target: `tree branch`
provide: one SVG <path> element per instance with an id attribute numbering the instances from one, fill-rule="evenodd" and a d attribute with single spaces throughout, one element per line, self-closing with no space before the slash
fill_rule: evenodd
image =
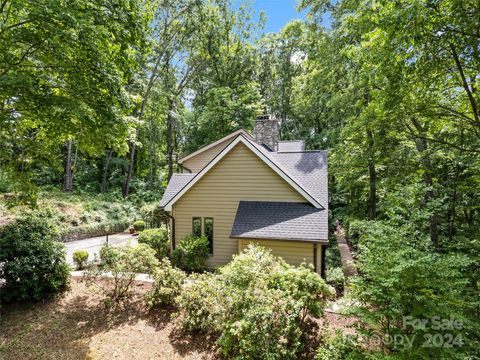
<path id="1" fill-rule="evenodd" d="M 461 77 L 463 87 L 467 94 L 472 110 L 475 120 L 476 125 L 480 127 L 480 119 L 477 105 L 470 88 L 467 81 L 463 68 L 458 55 L 455 49 L 455 46 L 451 43 L 450 42 L 450 46 L 453 57 L 459 73 Z"/>

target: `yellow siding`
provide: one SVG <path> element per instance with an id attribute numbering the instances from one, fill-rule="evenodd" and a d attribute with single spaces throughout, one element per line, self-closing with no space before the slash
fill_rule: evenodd
<path id="1" fill-rule="evenodd" d="M 201 171 L 211 160 L 223 150 L 233 139 L 229 139 L 211 148 L 206 150 L 191 158 L 186 160 L 181 164 L 189 170 L 194 173 Z"/>
<path id="2" fill-rule="evenodd" d="M 314 243 L 280 240 L 250 239 L 243 238 L 245 239 L 239 239 L 239 250 L 241 251 L 246 248 L 250 244 L 255 244 L 272 250 L 272 253 L 276 256 L 282 257 L 286 262 L 292 265 L 297 266 L 302 263 L 313 264 L 314 257 L 313 255 Z M 317 245 L 317 251 L 320 246 L 321 245 Z M 320 270 L 320 267 L 316 268 Z"/>
<path id="3" fill-rule="evenodd" d="M 316 259 L 317 261 L 316 268 L 316 272 L 319 274 L 321 274 L 321 270 L 322 264 L 321 265 L 322 257 L 321 259 L 322 246 L 321 244 L 317 244 L 317 255 Z"/>
<path id="4" fill-rule="evenodd" d="M 176 220 L 176 241 L 178 242 L 192 232 L 192 217 L 214 217 L 214 248 L 213 255 L 209 260 L 209 266 L 215 266 L 229 263 L 232 255 L 238 252 L 238 244 L 236 239 L 231 239 L 230 235 L 238 205 L 241 200 L 306 202 L 302 196 L 243 144 L 239 143 L 220 161 L 206 174 L 173 205 L 173 215 Z"/>

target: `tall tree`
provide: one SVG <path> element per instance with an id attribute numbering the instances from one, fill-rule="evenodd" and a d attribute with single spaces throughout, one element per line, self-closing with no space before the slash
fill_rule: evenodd
<path id="1" fill-rule="evenodd" d="M 255 116 L 262 111 L 262 103 L 256 78 L 257 53 L 252 43 L 257 28 L 250 19 L 251 9 L 245 5 L 234 11 L 230 0 L 208 0 L 199 15 L 203 30 L 197 34 L 197 43 L 194 51 L 191 56 L 190 61 L 198 65 L 199 70 L 191 86 L 193 114 L 191 121 L 187 124 L 185 144 L 188 152 L 224 136 L 233 131 L 243 128 L 250 129 Z"/>
<path id="2" fill-rule="evenodd" d="M 137 117 L 139 126 L 136 131 L 136 135 L 130 146 L 130 157 L 126 180 L 123 186 L 123 196 L 129 196 L 130 184 L 133 173 L 137 144 L 140 133 L 140 126 L 143 126 L 144 116 L 153 90 L 159 80 L 162 84 L 161 88 L 167 100 L 166 118 L 167 122 L 166 140 L 167 144 L 168 170 L 167 178 L 170 179 L 173 172 L 173 124 L 175 105 L 191 78 L 195 68 L 192 63 L 186 61 L 194 43 L 193 39 L 200 24 L 197 19 L 200 4 L 195 0 L 161 0 L 156 3 L 152 43 L 153 43 L 152 53 L 144 70 L 147 75 L 148 81 L 144 90 Z"/>
<path id="3" fill-rule="evenodd" d="M 28 180 L 32 164 L 49 161 L 49 155 L 57 146 L 73 139 L 80 148 L 87 153 L 100 153 L 107 147 L 114 147 L 125 152 L 127 134 L 131 124 L 123 117 L 132 104 L 124 90 L 124 86 L 136 67 L 143 48 L 148 16 L 142 1 L 104 0 L 93 2 L 77 0 L 68 3 L 48 0 L 40 2 L 6 0 L 1 2 L 0 27 L 0 118 L 2 129 L 2 148 L 0 154 L 2 162 L 11 171 L 25 173 L 20 178 Z"/>
<path id="4" fill-rule="evenodd" d="M 298 137 L 300 128 L 294 106 L 294 80 L 303 73 L 303 66 L 306 55 L 305 42 L 306 27 L 304 23 L 298 19 L 287 24 L 278 34 L 269 34 L 263 37 L 259 44 L 259 48 L 261 60 L 261 64 L 266 64 L 261 69 L 266 74 L 259 74 L 261 81 L 262 93 L 265 97 L 268 112 L 281 122 L 281 134 L 283 138 Z"/>

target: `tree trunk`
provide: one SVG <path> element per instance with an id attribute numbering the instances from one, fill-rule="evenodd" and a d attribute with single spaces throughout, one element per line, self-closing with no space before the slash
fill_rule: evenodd
<path id="1" fill-rule="evenodd" d="M 110 149 L 108 153 L 105 161 L 104 166 L 102 178 L 101 187 L 101 192 L 106 192 L 108 189 L 108 177 L 109 165 L 111 158 L 113 154 L 113 149 Z"/>
<path id="2" fill-rule="evenodd" d="M 456 232 L 456 226 L 455 226 L 457 214 L 456 215 L 457 209 L 457 200 L 459 196 L 458 185 L 460 178 L 460 174 L 463 169 L 463 165 L 460 166 L 461 160 L 455 164 L 455 172 L 453 180 L 453 192 L 451 197 L 451 201 L 447 216 L 448 227 L 447 229 L 448 239 L 452 240 Z M 464 132 L 462 128 L 461 135 L 461 146 L 464 147 Z M 463 151 L 460 151 L 460 160 L 463 154 Z"/>
<path id="3" fill-rule="evenodd" d="M 429 203 L 433 200 L 434 196 L 433 183 L 433 166 L 427 151 L 428 150 L 428 146 L 427 142 L 423 136 L 415 139 L 416 148 L 421 154 L 422 161 L 424 169 L 424 181 L 427 188 L 424 198 L 425 204 Z M 438 247 L 438 219 L 437 214 L 434 212 L 430 215 L 429 220 L 430 236 L 432 244 Z M 420 134 L 423 135 L 425 132 L 423 128 L 416 118 L 411 118 L 412 122 L 415 127 Z"/>
<path id="4" fill-rule="evenodd" d="M 64 177 L 63 191 L 67 192 L 71 192 L 73 189 L 73 181 L 72 160 L 72 147 L 73 141 L 69 140 L 66 144 L 67 151 L 66 158 Z"/>
<path id="5" fill-rule="evenodd" d="M 167 151 L 168 173 L 167 179 L 169 182 L 173 174 L 173 141 L 174 143 L 173 134 L 173 123 L 174 121 L 172 113 L 173 111 L 173 100 L 169 98 L 168 102 L 167 125 L 166 133 Z"/>
<path id="6" fill-rule="evenodd" d="M 369 151 L 368 158 L 369 182 L 369 187 L 368 210 L 368 219 L 371 220 L 375 219 L 377 211 L 376 212 L 377 190 L 377 176 L 373 153 L 374 153 L 374 144 L 373 135 L 371 130 L 367 129 L 368 147 Z"/>
<path id="7" fill-rule="evenodd" d="M 124 197 L 128 197 L 129 195 L 129 187 L 131 180 L 133 172 L 133 168 L 135 159 L 136 145 L 136 140 L 138 139 L 139 135 L 139 129 L 137 126 L 135 141 L 132 143 L 130 153 L 130 159 L 128 168 L 127 172 L 127 176 L 122 190 L 123 196 Z"/>
<path id="8" fill-rule="evenodd" d="M 453 192 L 451 197 L 451 201 L 449 209 L 447 213 L 447 230 L 448 238 L 451 242 L 456 231 L 455 225 L 456 213 L 456 206 L 458 194 L 457 193 L 457 187 L 460 171 L 460 167 L 457 163 L 455 167 L 455 172 L 453 188 Z"/>
<path id="9" fill-rule="evenodd" d="M 150 75 L 149 82 L 141 104 L 139 113 L 138 114 L 138 120 L 141 125 L 142 119 L 143 121 L 143 116 L 148 99 L 158 74 L 158 70 L 162 57 L 158 56 L 154 67 Z M 130 161 L 127 174 L 127 177 L 123 186 L 122 192 L 124 197 L 128 197 L 129 193 L 129 187 L 132 176 L 135 157 L 136 146 L 136 142 L 138 139 L 140 130 L 137 126 L 136 133 L 135 142 L 132 143 L 130 153 Z"/>
<path id="10" fill-rule="evenodd" d="M 154 155 L 155 138 L 156 132 L 156 128 L 153 124 L 153 120 L 151 119 L 150 118 L 149 129 L 149 141 L 148 152 L 149 174 L 149 180 L 150 186 L 154 186 L 155 182 L 156 164 L 156 158 Z"/>

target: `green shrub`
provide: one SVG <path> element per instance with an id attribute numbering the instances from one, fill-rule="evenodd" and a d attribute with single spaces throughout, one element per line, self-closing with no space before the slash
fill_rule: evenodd
<path id="1" fill-rule="evenodd" d="M 168 253 L 170 244 L 168 232 L 166 229 L 148 229 L 141 232 L 138 237 L 138 243 L 143 243 L 149 246 L 156 251 L 157 257 L 159 259 L 166 257 Z"/>
<path id="2" fill-rule="evenodd" d="M 218 342 L 224 356 L 246 359 L 293 359 L 297 357 L 302 348 L 302 335 L 305 330 L 304 323 L 306 314 L 319 315 L 322 311 L 326 297 L 331 295 L 332 289 L 315 273 L 311 269 L 304 266 L 298 268 L 288 265 L 282 259 L 274 257 L 268 250 L 250 245 L 242 254 L 238 255 L 227 265 L 219 269 L 217 273 L 197 275 L 194 281 L 185 285 L 177 300 L 179 309 L 178 320 L 184 329 L 191 330 L 213 331 L 220 335 Z"/>
<path id="3" fill-rule="evenodd" d="M 278 272 L 271 274 L 269 281 L 271 287 L 276 288 L 289 295 L 295 300 L 300 302 L 303 314 L 302 323 L 307 312 L 316 317 L 322 316 L 324 307 L 327 299 L 333 296 L 334 291 L 318 274 L 314 272 L 313 266 L 306 266 L 303 264 L 298 267 L 288 266 L 286 263 L 282 270 L 281 267 Z"/>
<path id="4" fill-rule="evenodd" d="M 99 254 L 100 266 L 105 267 L 113 266 L 118 256 L 118 252 L 117 249 L 109 245 L 105 244 L 103 244 L 100 249 Z"/>
<path id="5" fill-rule="evenodd" d="M 128 220 L 123 222 L 105 223 L 94 223 L 86 225 L 82 225 L 74 227 L 67 228 L 62 231 L 62 238 L 64 241 L 67 240 L 82 239 L 86 238 L 104 236 L 106 233 L 106 226 L 108 225 L 110 230 L 109 233 L 124 232 L 128 227 Z"/>
<path id="6" fill-rule="evenodd" d="M 189 235 L 183 239 L 172 253 L 172 260 L 174 265 L 186 271 L 192 272 L 205 270 L 206 266 L 206 261 L 209 255 L 209 247 L 208 240 L 205 236 L 199 237 Z"/>
<path id="7" fill-rule="evenodd" d="M 169 219 L 168 213 L 159 206 L 158 202 L 146 205 L 141 208 L 140 211 L 141 216 L 146 222 L 150 227 L 160 227 L 164 224 L 168 223 Z"/>
<path id="8" fill-rule="evenodd" d="M 83 250 L 78 250 L 73 253 L 73 261 L 75 262 L 77 269 L 82 270 L 85 266 L 87 262 L 89 255 L 87 251 Z"/>
<path id="9" fill-rule="evenodd" d="M 157 269 L 159 264 L 158 260 L 155 256 L 155 251 L 145 244 L 140 244 L 135 246 L 119 247 L 103 246 L 100 253 L 101 262 L 100 266 L 91 265 L 84 274 L 83 280 L 89 285 L 95 285 L 104 293 L 106 305 L 116 304 L 127 299 L 129 294 L 130 289 L 138 273 L 153 273 Z M 102 281 L 102 278 L 107 280 Z"/>
<path id="10" fill-rule="evenodd" d="M 136 232 L 140 232 L 144 230 L 146 226 L 145 222 L 142 220 L 138 220 L 133 223 L 133 228 L 134 228 Z"/>
<path id="11" fill-rule="evenodd" d="M 295 359 L 302 348 L 301 335 L 302 337 L 301 319 L 302 315 L 301 310 L 303 304 L 280 290 L 269 288 L 266 283 L 262 284 L 257 283 L 255 287 L 250 287 L 244 292 L 235 292 L 228 310 L 231 314 L 226 319 L 219 340 L 219 344 L 223 354 L 227 356 L 231 355 L 246 359 L 259 359 L 263 358 L 274 359 Z"/>
<path id="12" fill-rule="evenodd" d="M 326 278 L 327 282 L 335 288 L 339 294 L 343 293 L 344 289 L 344 284 L 345 280 L 343 268 L 341 267 L 335 267 L 333 268 L 327 268 L 326 274 Z"/>
<path id="13" fill-rule="evenodd" d="M 182 271 L 173 267 L 167 258 L 163 258 L 158 269 L 154 273 L 154 281 L 153 289 L 147 294 L 146 298 L 148 306 L 168 305 L 166 306 L 174 305 L 176 297 L 180 294 L 183 283 L 187 275 Z"/>
<path id="14" fill-rule="evenodd" d="M 177 320 L 184 330 L 193 331 L 208 331 L 221 332 L 224 318 L 226 314 L 227 306 L 223 302 L 225 298 L 224 293 L 223 282 L 218 274 L 206 273 L 194 274 L 191 281 L 185 284 L 180 294 L 176 300 L 179 311 Z"/>
<path id="15" fill-rule="evenodd" d="M 352 336 L 346 336 L 338 331 L 334 334 L 327 334 L 322 343 L 316 352 L 315 360 L 359 360 L 367 358 L 359 346 L 356 338 Z"/>
<path id="16" fill-rule="evenodd" d="M 39 300 L 55 294 L 67 287 L 69 276 L 69 268 L 66 262 L 64 247 L 59 241 L 59 233 L 46 219 L 30 213 L 29 216 L 17 219 L 13 222 L 0 228 L 0 276 L 4 281 L 0 293 L 0 300 L 7 302 L 19 300 Z"/>

